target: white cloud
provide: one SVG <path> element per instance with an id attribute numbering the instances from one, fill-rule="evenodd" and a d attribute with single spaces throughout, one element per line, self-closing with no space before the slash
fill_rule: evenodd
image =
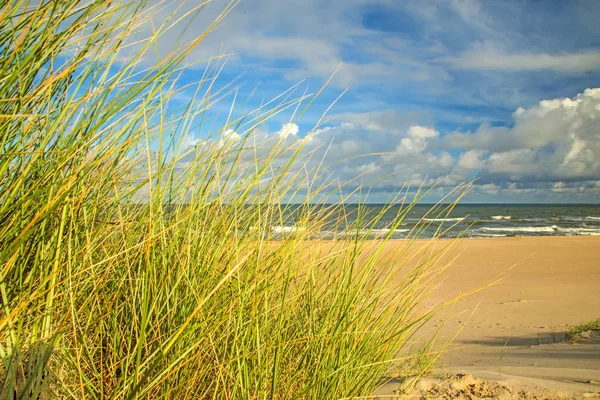
<path id="1" fill-rule="evenodd" d="M 484 184 L 480 186 L 481 190 L 488 194 L 495 195 L 499 193 L 500 189 L 501 188 L 497 185 L 492 183 L 488 184 Z"/>
<path id="2" fill-rule="evenodd" d="M 486 150 L 497 153 L 519 154 L 523 157 L 523 149 L 547 158 L 551 155 L 559 155 L 561 163 L 565 165 L 577 162 L 592 162 L 592 158 L 598 158 L 600 128 L 600 91 L 596 89 L 588 89 L 573 98 L 565 98 L 540 101 L 536 106 L 526 109 L 519 107 L 514 114 L 514 126 L 510 128 L 504 127 L 494 127 L 484 124 L 480 126 L 478 130 L 472 133 L 453 132 L 445 136 L 441 141 L 444 146 L 457 149 L 474 150 Z"/>
<path id="3" fill-rule="evenodd" d="M 277 133 L 280 137 L 297 136 L 297 135 L 299 131 L 299 127 L 297 124 L 293 123 L 287 123 L 282 126 L 282 127 Z"/>
<path id="4" fill-rule="evenodd" d="M 475 169 L 479 169 L 484 168 L 486 164 L 482 157 L 485 153 L 484 151 L 476 150 L 470 150 L 460 155 L 458 162 L 458 166 L 462 168 L 470 170 Z"/>
<path id="5" fill-rule="evenodd" d="M 484 150 L 501 151 L 515 149 L 518 145 L 513 133 L 509 128 L 492 126 L 487 123 L 483 123 L 474 133 L 468 132 L 462 132 L 456 131 L 445 135 L 441 141 L 441 146 L 453 149 Z"/>
<path id="6" fill-rule="evenodd" d="M 411 126 L 408 131 L 407 137 L 402 138 L 396 147 L 396 154 L 401 155 L 414 155 L 423 152 L 427 146 L 428 141 L 439 136 L 439 132 L 431 128 L 419 126 Z"/>
<path id="7" fill-rule="evenodd" d="M 549 70 L 562 73 L 581 73 L 600 70 L 600 50 L 590 49 L 582 51 L 553 53 L 543 52 L 509 52 L 501 50 L 490 44 L 475 45 L 472 49 L 461 53 L 455 57 L 446 57 L 442 59 L 456 69 L 479 70 L 525 71 Z"/>
<path id="8" fill-rule="evenodd" d="M 512 180 L 519 180 L 520 177 L 525 175 L 538 174 L 542 173 L 548 168 L 541 165 L 536 158 L 536 152 L 532 149 L 528 148 L 526 149 L 518 149 L 505 152 L 491 154 L 488 160 L 488 171 L 494 173 L 505 174 Z"/>
<path id="9" fill-rule="evenodd" d="M 437 160 L 440 167 L 443 168 L 448 169 L 448 170 L 453 167 L 454 161 L 453 157 L 448 153 L 446 152 L 442 152 L 438 158 Z"/>
<path id="10" fill-rule="evenodd" d="M 475 133 L 452 133 L 442 139 L 442 143 L 453 148 L 468 150 L 459 158 L 459 164 L 467 168 L 467 164 L 485 162 L 473 159 L 475 154 L 481 155 L 484 149 L 491 152 L 487 161 L 487 173 L 504 176 L 511 180 L 541 179 L 546 180 L 585 180 L 600 176 L 600 91 L 596 89 L 588 89 L 573 98 L 542 100 L 535 106 L 527 109 L 519 108 L 514 113 L 514 126 L 510 128 L 495 128 L 483 125 Z"/>
<path id="11" fill-rule="evenodd" d="M 237 132 L 232 129 L 227 129 L 226 131 L 222 133 L 218 141 L 219 145 L 229 145 L 237 141 L 241 138 L 241 135 Z"/>
<path id="12" fill-rule="evenodd" d="M 187 134 L 184 139 L 183 148 L 187 148 L 192 147 L 198 144 L 199 143 L 199 139 L 195 136 L 188 134 Z"/>

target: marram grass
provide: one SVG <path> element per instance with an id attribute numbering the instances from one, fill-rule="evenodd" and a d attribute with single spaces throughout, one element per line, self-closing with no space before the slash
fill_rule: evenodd
<path id="1" fill-rule="evenodd" d="M 256 142 L 255 129 L 269 117 L 307 101 L 306 95 L 293 99 L 291 91 L 241 119 L 228 118 L 227 123 L 205 135 L 193 146 L 185 146 L 181 135 L 199 127 L 206 132 L 205 111 L 229 94 L 227 85 L 215 88 L 220 60 L 210 60 L 189 104 L 179 108 L 173 101 L 182 90 L 176 81 L 186 55 L 202 42 L 204 34 L 157 59 L 159 38 L 180 21 L 174 16 L 154 28 L 147 39 L 132 41 L 132 36 L 160 7 L 174 7 L 171 3 L 148 5 L 106 0 L 44 0 L 40 1 L 4 0 L 0 13 L 0 314 L 1 398 L 170 399 L 332 399 L 371 395 L 393 368 L 407 375 L 421 373 L 432 364 L 402 353 L 411 337 L 435 310 L 423 311 L 418 306 L 441 267 L 437 263 L 444 249 L 406 267 L 415 252 L 408 241 L 393 254 L 381 252 L 388 237 L 369 243 L 361 233 L 372 228 L 380 216 L 359 215 L 345 240 L 313 240 L 323 221 L 334 218 L 344 227 L 346 211 L 343 204 L 315 207 L 314 202 L 334 195 L 300 141 L 291 146 L 284 139 Z M 289 213 L 284 201 L 302 193 L 306 202 L 295 210 L 302 214 L 302 229 L 277 238 L 269 227 L 282 224 Z M 412 204 L 404 205 L 391 228 L 399 226 Z M 228 13 L 231 3 L 208 29 L 206 34 Z M 444 206 L 430 211 L 438 215 L 449 211 Z M 202 11 L 200 2 L 189 14 Z M 232 129 L 241 135 L 230 140 Z"/>

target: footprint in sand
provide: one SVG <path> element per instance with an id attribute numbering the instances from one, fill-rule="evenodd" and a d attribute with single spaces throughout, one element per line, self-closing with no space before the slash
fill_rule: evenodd
<path id="1" fill-rule="evenodd" d="M 522 299 L 518 299 L 518 300 L 507 302 L 503 302 L 499 304 L 501 305 L 505 305 L 516 304 L 528 302 L 526 300 Z"/>

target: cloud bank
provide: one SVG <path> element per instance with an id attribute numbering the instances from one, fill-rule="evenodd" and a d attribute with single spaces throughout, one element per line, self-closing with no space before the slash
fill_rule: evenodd
<path id="1" fill-rule="evenodd" d="M 333 122 L 328 126 L 311 133 L 303 151 L 312 154 L 312 164 L 321 166 L 321 175 L 337 177 L 340 182 L 354 181 L 347 190 L 366 184 L 372 187 L 372 199 L 383 201 L 390 193 L 408 183 L 413 186 L 437 184 L 442 192 L 462 182 L 476 179 L 474 192 L 482 198 L 495 198 L 498 194 L 512 196 L 515 200 L 544 202 L 552 199 L 560 200 L 562 195 L 569 195 L 571 199 L 589 200 L 600 194 L 600 88 L 590 88 L 574 97 L 543 100 L 528 109 L 520 107 L 514 111 L 512 120 L 505 126 L 497 127 L 483 124 L 473 131 L 440 132 L 433 127 L 411 124 L 410 119 L 389 110 L 377 112 L 336 114 L 330 118 Z M 296 123 L 287 123 L 274 133 L 260 133 L 260 142 L 272 137 L 280 137 L 292 143 L 305 140 Z"/>

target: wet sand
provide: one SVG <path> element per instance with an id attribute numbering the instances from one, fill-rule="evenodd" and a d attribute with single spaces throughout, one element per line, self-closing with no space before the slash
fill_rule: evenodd
<path id="1" fill-rule="evenodd" d="M 427 305 L 456 296 L 505 274 L 500 282 L 455 303 L 425 327 L 424 334 L 440 328 L 438 344 L 459 334 L 441 358 L 436 371 L 437 376 L 446 376 L 445 384 L 457 378 L 456 388 L 465 379 L 513 388 L 513 392 L 501 394 L 499 398 L 516 398 L 527 397 L 522 393 L 530 393 L 532 398 L 591 398 L 600 397 L 600 338 L 593 335 L 574 344 L 563 341 L 564 334 L 570 327 L 600 318 L 600 237 L 548 237 L 465 239 L 457 241 L 445 260 L 456 258 L 441 276 L 439 285 L 427 301 Z M 459 392 L 440 391 L 432 398 L 455 398 Z M 378 393 L 391 394 L 398 386 L 398 382 L 391 382 Z M 388 247 L 398 246 L 400 242 L 389 242 Z M 480 398 L 475 395 L 466 398 Z"/>

